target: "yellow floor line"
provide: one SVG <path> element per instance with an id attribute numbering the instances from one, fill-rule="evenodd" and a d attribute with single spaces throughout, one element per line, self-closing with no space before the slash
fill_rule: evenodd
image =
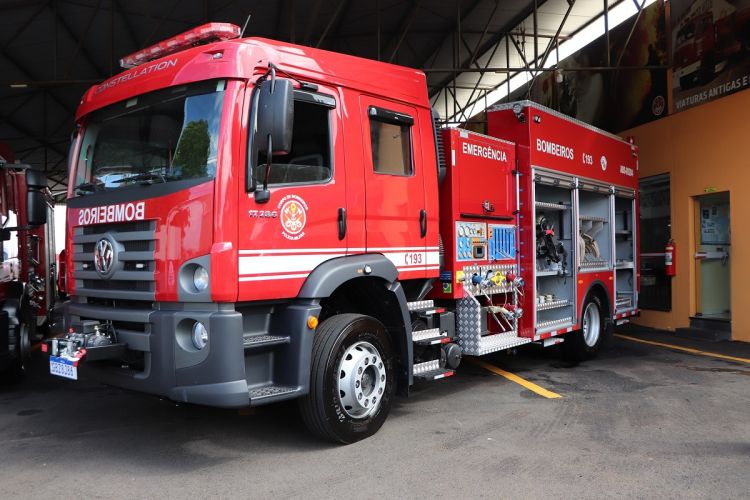
<path id="1" fill-rule="evenodd" d="M 750 364 L 750 359 L 731 356 L 715 353 L 703 351 L 696 349 L 665 343 L 641 339 L 621 334 L 615 334 L 616 337 L 641 343 L 663 347 L 670 349 L 686 352 L 693 354 L 739 362 Z"/>
<path id="2" fill-rule="evenodd" d="M 548 390 L 538 385 L 510 372 L 504 370 L 486 362 L 473 358 L 468 358 L 468 361 L 487 370 L 503 377 L 522 386 L 527 389 L 543 397 L 551 399 L 562 398 L 561 395 Z"/>

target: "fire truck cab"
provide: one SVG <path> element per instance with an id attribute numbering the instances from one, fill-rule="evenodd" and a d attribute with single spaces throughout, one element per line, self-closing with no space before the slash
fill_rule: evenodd
<path id="1" fill-rule="evenodd" d="M 338 442 L 351 442 L 373 434 L 382 426 L 396 391 L 406 394 L 416 378 L 436 380 L 453 374 L 463 354 L 482 355 L 576 331 L 575 356 L 592 356 L 604 341 L 616 317 L 614 239 L 599 250 L 591 281 L 578 276 L 578 173 L 594 177 L 607 168 L 583 164 L 578 172 L 563 175 L 568 215 L 562 244 L 554 238 L 554 224 L 543 235 L 549 251 L 537 259 L 531 182 L 537 174 L 547 179 L 544 164 L 529 164 L 533 143 L 523 142 L 522 128 L 499 140 L 507 113 L 499 109 L 495 138 L 458 130 L 440 130 L 430 108 L 422 71 L 259 38 L 238 38 L 239 28 L 222 24 L 209 24 L 130 56 L 121 62 L 132 68 L 88 90 L 78 110 L 68 195 L 67 261 L 69 303 L 64 311 L 68 336 L 49 342 L 51 372 L 68 378 L 77 378 L 78 370 L 105 383 L 201 405 L 239 407 L 299 398 L 304 420 L 315 433 Z M 596 132 L 581 136 L 592 155 L 617 150 L 610 173 L 626 167 L 631 175 L 615 175 L 597 184 L 596 213 L 606 217 L 592 239 L 614 237 L 615 180 L 628 184 L 630 230 L 634 221 L 634 147 Z M 567 244 L 564 269 L 557 267 L 558 289 L 534 284 L 537 265 Z M 534 289 L 565 301 L 564 315 L 538 313 Z M 636 281 L 630 280 L 628 314 L 636 311 Z M 524 104 L 527 141 L 534 107 Z M 558 157 L 563 146 L 544 146 Z M 555 124 L 562 118 L 539 110 Z"/>

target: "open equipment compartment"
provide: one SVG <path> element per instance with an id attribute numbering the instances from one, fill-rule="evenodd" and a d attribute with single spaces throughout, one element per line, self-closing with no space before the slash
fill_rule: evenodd
<path id="1" fill-rule="evenodd" d="M 612 269 L 612 251 L 611 204 L 610 187 L 586 181 L 580 181 L 578 190 L 579 224 L 578 246 L 579 264 L 579 272 L 586 272 L 601 271 Z"/>
<path id="2" fill-rule="evenodd" d="M 616 312 L 629 311 L 635 307 L 636 299 L 635 295 L 636 271 L 635 248 L 635 191 L 617 188 L 615 192 L 614 201 L 614 228 L 615 264 Z"/>
<path id="3" fill-rule="evenodd" d="M 573 214 L 575 181 L 571 178 L 560 178 L 537 173 L 534 183 L 534 188 L 536 268 L 535 299 L 536 321 L 536 333 L 539 334 L 571 326 L 575 323 L 575 295 L 576 291 L 574 274 L 575 252 L 575 230 Z"/>

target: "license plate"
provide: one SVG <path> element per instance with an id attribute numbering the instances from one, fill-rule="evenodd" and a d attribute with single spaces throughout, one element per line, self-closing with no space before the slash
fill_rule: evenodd
<path id="1" fill-rule="evenodd" d="M 74 364 L 74 362 L 60 357 L 50 356 L 50 374 L 73 380 L 77 380 L 77 368 Z"/>

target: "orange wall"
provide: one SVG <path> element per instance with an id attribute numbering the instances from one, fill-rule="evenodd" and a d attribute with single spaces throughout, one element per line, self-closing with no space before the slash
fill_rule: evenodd
<path id="1" fill-rule="evenodd" d="M 644 177 L 669 172 L 671 181 L 671 200 L 672 230 L 677 248 L 677 276 L 672 279 L 672 312 L 644 311 L 638 322 L 642 325 L 671 330 L 689 325 L 689 317 L 696 312 L 695 296 L 696 274 L 693 256 L 695 236 L 694 219 L 694 196 L 705 194 L 707 188 L 730 192 L 730 225 L 732 244 L 730 250 L 731 282 L 732 336 L 734 340 L 750 341 L 750 261 L 750 112 L 750 90 L 738 93 L 624 132 L 620 135 L 634 137 L 640 151 L 639 176 Z"/>

